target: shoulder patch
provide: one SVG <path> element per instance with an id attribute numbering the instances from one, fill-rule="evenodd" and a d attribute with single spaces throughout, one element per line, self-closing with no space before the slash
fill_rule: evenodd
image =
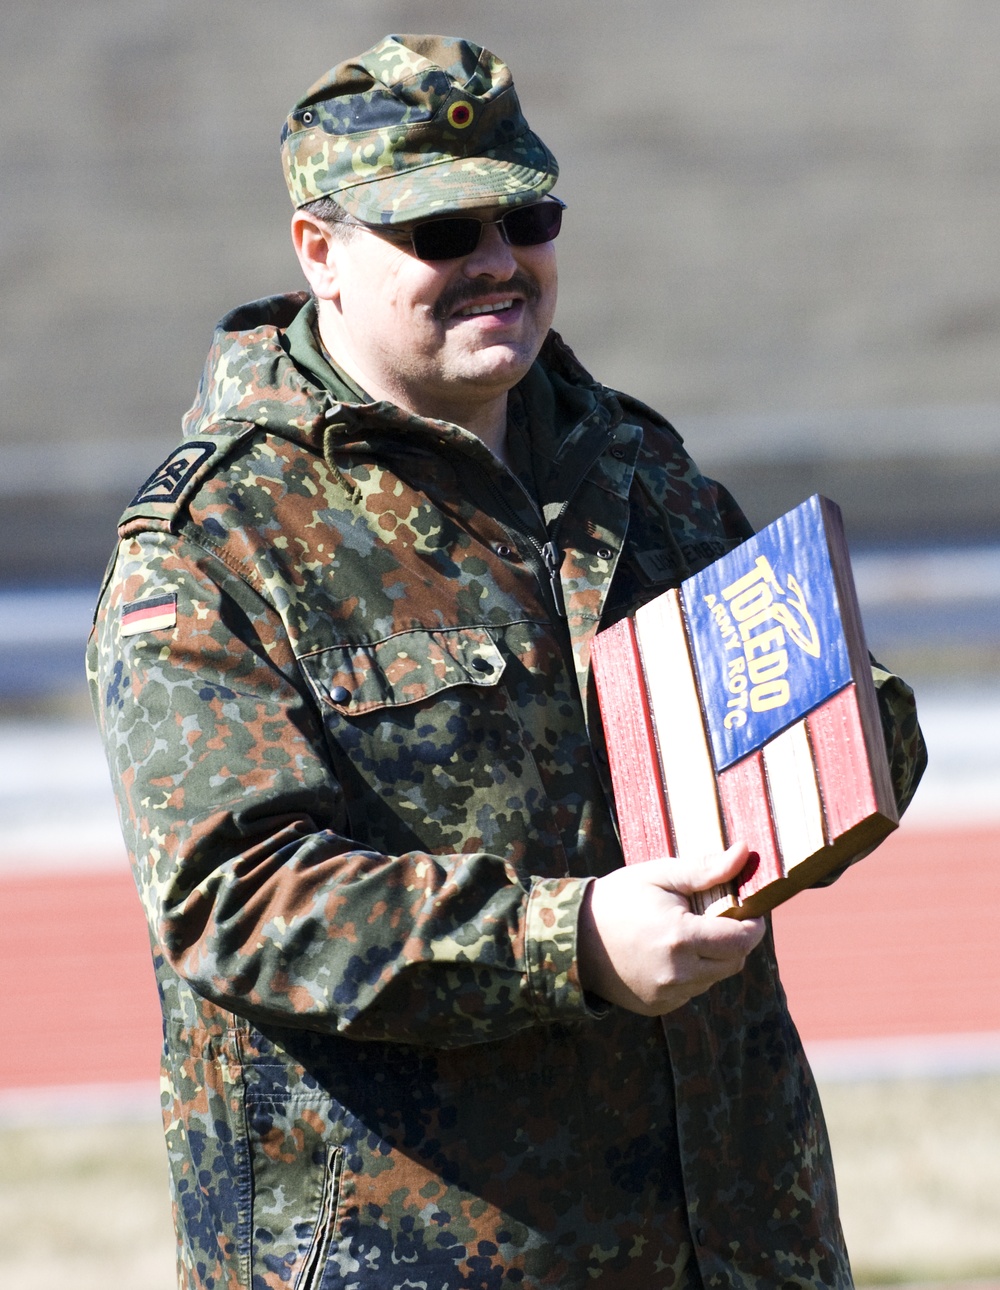
<path id="1" fill-rule="evenodd" d="M 234 448 L 238 443 L 256 430 L 253 424 L 233 423 L 234 434 L 215 430 L 209 434 L 183 441 L 149 477 L 126 508 L 119 522 L 119 537 L 143 527 L 171 528 L 186 499 Z"/>
<path id="2" fill-rule="evenodd" d="M 181 446 L 172 453 L 145 482 L 129 504 L 129 509 L 149 503 L 172 503 L 179 499 L 187 482 L 194 476 L 198 469 L 216 450 L 212 443 L 195 441 Z"/>
<path id="3" fill-rule="evenodd" d="M 127 603 L 122 606 L 120 617 L 120 635 L 124 637 L 135 635 L 144 632 L 172 628 L 176 625 L 177 615 L 177 596 L 173 593 L 166 593 L 147 597 L 143 599 Z"/>

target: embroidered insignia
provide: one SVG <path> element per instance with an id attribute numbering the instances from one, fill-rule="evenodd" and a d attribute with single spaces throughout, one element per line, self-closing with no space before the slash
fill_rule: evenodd
<path id="1" fill-rule="evenodd" d="M 120 622 L 120 635 L 124 637 L 155 630 L 160 630 L 175 627 L 177 616 L 176 610 L 177 602 L 176 594 L 171 593 L 151 597 L 143 600 L 126 603 L 122 608 Z"/>
<path id="2" fill-rule="evenodd" d="M 177 500 L 185 485 L 199 467 L 215 450 L 213 445 L 201 443 L 183 445 L 176 451 L 150 476 L 130 503 L 130 507 L 151 502 L 169 503 Z"/>

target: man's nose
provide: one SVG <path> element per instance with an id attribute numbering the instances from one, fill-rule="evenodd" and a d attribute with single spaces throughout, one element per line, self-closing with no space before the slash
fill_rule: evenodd
<path id="1" fill-rule="evenodd" d="M 512 249 L 504 239 L 499 224 L 489 223 L 483 225 L 479 242 L 475 250 L 467 256 L 463 265 L 463 272 L 470 277 L 487 276 L 503 280 L 507 280 L 518 267 Z"/>

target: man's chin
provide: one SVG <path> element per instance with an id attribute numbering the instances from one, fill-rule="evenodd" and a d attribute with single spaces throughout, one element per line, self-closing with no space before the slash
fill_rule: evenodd
<path id="1" fill-rule="evenodd" d="M 462 378 L 470 382 L 511 388 L 519 382 L 532 366 L 541 347 L 541 342 L 529 344 L 515 344 L 499 342 L 481 348 L 469 355 L 461 365 Z"/>

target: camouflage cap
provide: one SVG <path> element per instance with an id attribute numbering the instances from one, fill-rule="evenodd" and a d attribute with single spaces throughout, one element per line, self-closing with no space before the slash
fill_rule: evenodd
<path id="1" fill-rule="evenodd" d="M 389 35 L 367 52 L 338 65 L 316 82 L 293 109 L 282 132 L 281 149 L 286 181 L 295 207 L 328 194 L 351 215 L 367 223 L 402 223 L 443 212 L 487 205 L 518 205 L 537 200 L 552 188 L 559 172 L 554 156 L 530 129 L 522 113 L 508 66 L 488 51 L 466 40 L 432 35 Z"/>

